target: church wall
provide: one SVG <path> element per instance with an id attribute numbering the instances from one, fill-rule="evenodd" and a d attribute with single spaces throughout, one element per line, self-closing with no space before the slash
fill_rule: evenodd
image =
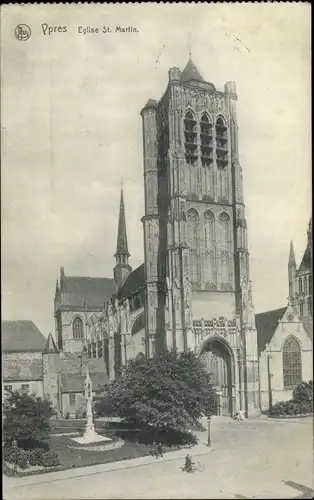
<path id="1" fill-rule="evenodd" d="M 77 352 L 82 350 L 82 339 L 73 339 L 73 321 L 76 317 L 80 317 L 82 319 L 84 327 L 83 335 L 85 336 L 85 316 L 89 322 L 94 315 L 98 315 L 100 314 L 99 310 L 95 311 L 89 311 L 85 313 L 85 311 L 62 311 L 61 314 L 62 329 L 63 345 L 63 351 L 72 353 Z M 87 328 L 87 337 L 89 337 L 91 332 L 91 328 Z"/>
<path id="2" fill-rule="evenodd" d="M 234 293 L 222 292 L 205 292 L 192 291 L 192 300 L 193 320 L 201 319 L 202 317 L 205 319 L 211 319 L 214 317 L 219 318 L 217 317 L 222 316 L 228 319 L 234 319 L 236 314 L 235 307 L 235 298 Z"/>
<path id="3" fill-rule="evenodd" d="M 292 389 L 284 389 L 283 366 L 283 345 L 286 339 L 291 335 L 295 336 L 299 340 L 301 348 L 301 360 L 302 380 L 306 382 L 313 379 L 313 374 L 312 370 L 313 364 L 313 357 L 312 344 L 308 336 L 303 327 L 302 323 L 296 322 L 280 322 L 276 330 L 270 343 L 268 353 L 264 350 L 260 355 L 260 383 L 261 409 L 264 411 L 269 408 L 269 384 L 268 375 L 267 356 L 270 356 L 269 363 L 269 369 L 271 380 L 272 402 L 273 405 L 280 401 L 285 401 L 292 398 Z"/>

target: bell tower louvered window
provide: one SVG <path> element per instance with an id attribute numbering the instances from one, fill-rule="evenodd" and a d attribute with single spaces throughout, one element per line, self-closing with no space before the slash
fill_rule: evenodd
<path id="1" fill-rule="evenodd" d="M 188 164 L 192 164 L 196 162 L 197 158 L 197 138 L 196 121 L 191 111 L 188 111 L 185 115 L 184 124 L 185 146 L 185 152 L 186 160 Z"/>
<path id="2" fill-rule="evenodd" d="M 213 143 L 212 128 L 212 124 L 210 123 L 207 115 L 203 114 L 201 118 L 200 125 L 200 129 L 201 151 L 201 158 L 203 166 L 212 164 L 213 159 Z"/>
<path id="3" fill-rule="evenodd" d="M 216 159 L 218 168 L 225 168 L 228 162 L 228 141 L 227 128 L 222 118 L 220 116 L 216 122 L 216 128 L 215 126 L 216 136 Z"/>

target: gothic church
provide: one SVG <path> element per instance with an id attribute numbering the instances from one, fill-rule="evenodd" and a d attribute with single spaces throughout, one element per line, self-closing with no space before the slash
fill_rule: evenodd
<path id="1" fill-rule="evenodd" d="M 183 72 L 176 67 L 169 70 L 168 84 L 160 100 L 149 99 L 141 112 L 143 126 L 145 211 L 143 215 L 144 263 L 132 272 L 130 268 L 123 191 L 121 195 L 117 247 L 115 255 L 114 279 L 67 277 L 62 269 L 55 297 L 56 341 L 59 351 L 75 352 L 85 347 L 89 358 L 104 357 L 109 379 L 116 377 L 129 358 L 147 356 L 164 346 L 181 351 L 192 349 L 202 357 L 213 374 L 222 413 L 231 415 L 241 408 L 247 415 L 256 414 L 259 408 L 257 336 L 250 278 L 247 230 L 242 184 L 242 170 L 239 158 L 236 108 L 237 96 L 235 82 L 227 82 L 221 92 L 212 83 L 205 81 L 190 58 Z"/>

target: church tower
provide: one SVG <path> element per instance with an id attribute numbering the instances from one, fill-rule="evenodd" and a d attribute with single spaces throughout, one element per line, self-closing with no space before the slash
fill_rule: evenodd
<path id="1" fill-rule="evenodd" d="M 242 184 L 242 170 L 239 159 L 236 108 L 237 95 L 235 82 L 227 82 L 221 92 L 213 84 L 206 81 L 190 58 L 182 73 L 177 67 L 170 69 L 167 88 L 159 103 L 151 98 L 141 112 L 143 123 L 145 203 L 145 214 L 143 218 L 145 256 L 147 347 L 149 355 L 158 346 L 165 346 L 182 352 L 192 349 L 200 353 L 207 349 L 218 352 L 217 345 L 221 345 L 221 358 L 233 359 L 225 369 L 229 387 L 237 385 L 237 393 L 228 394 L 230 408 L 238 405 L 257 407 L 258 379 L 257 344 L 251 283 L 249 276 L 249 258 L 245 209 Z M 239 362 L 239 371 L 230 365 Z M 230 380 L 232 369 L 237 380 Z"/>
<path id="2" fill-rule="evenodd" d="M 130 255 L 128 249 L 128 245 L 126 227 L 125 212 L 124 203 L 123 188 L 121 188 L 120 202 L 119 221 L 118 225 L 117 246 L 115 256 L 116 260 L 116 264 L 114 268 L 114 278 L 117 290 L 121 285 L 122 283 L 132 270 L 131 266 L 129 264 L 129 259 Z"/>

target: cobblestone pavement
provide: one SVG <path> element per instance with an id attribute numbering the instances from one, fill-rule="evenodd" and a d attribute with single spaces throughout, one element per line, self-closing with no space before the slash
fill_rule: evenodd
<path id="1" fill-rule="evenodd" d="M 9 500 L 27 500 L 44 499 L 50 500 L 118 498 L 231 498 L 313 498 L 313 424 L 311 419 L 279 421 L 262 418 L 243 422 L 236 422 L 226 418 L 215 417 L 212 423 L 212 448 L 208 449 L 205 445 L 207 433 L 199 434 L 200 444 L 191 450 L 193 458 L 201 462 L 205 471 L 187 474 L 181 471 L 186 450 L 181 450 L 168 454 L 162 459 L 155 460 L 149 457 L 36 476 L 21 478 L 4 478 L 4 499 Z"/>

